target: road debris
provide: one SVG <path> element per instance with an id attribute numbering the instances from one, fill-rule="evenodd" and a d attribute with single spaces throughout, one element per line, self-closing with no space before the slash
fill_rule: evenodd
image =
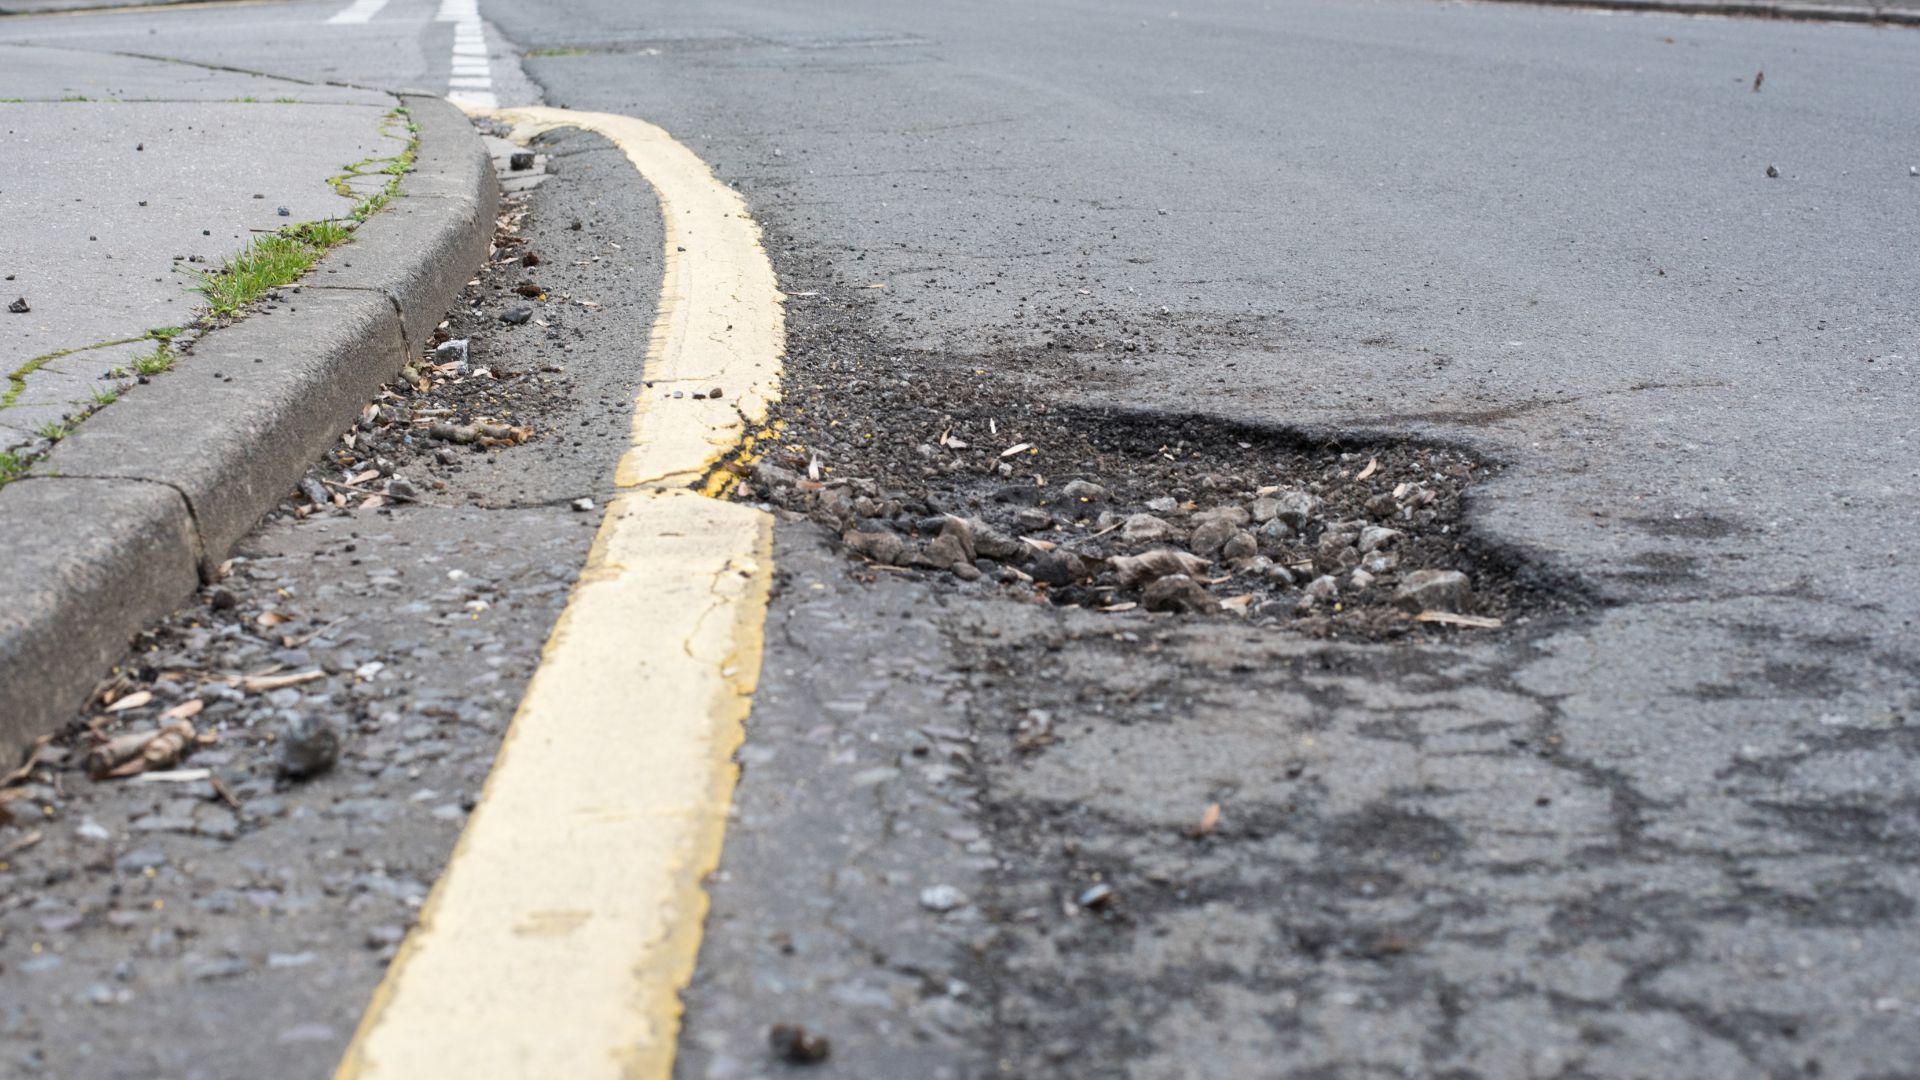
<path id="1" fill-rule="evenodd" d="M 295 779 L 306 779 L 328 771 L 338 762 L 341 746 L 341 737 L 337 728 L 324 719 L 310 714 L 298 713 L 289 717 L 278 738 L 278 770 L 281 775 Z"/>
<path id="2" fill-rule="evenodd" d="M 827 1060 L 831 1053 L 831 1042 L 825 1037 L 797 1024 L 782 1023 L 773 1025 L 769 1030 L 768 1041 L 776 1057 L 787 1063 L 801 1065 L 818 1064 Z"/>
<path id="3" fill-rule="evenodd" d="M 968 900 L 962 891 L 952 885 L 940 884 L 924 888 L 919 895 L 920 905 L 927 910 L 939 913 L 944 913 L 952 911 L 967 904 Z"/>
<path id="4" fill-rule="evenodd" d="M 1101 910 L 1110 906 L 1118 899 L 1114 889 L 1105 882 L 1095 884 L 1079 893 L 1075 898 L 1075 902 L 1079 907 L 1091 910 Z"/>
<path id="5" fill-rule="evenodd" d="M 776 406 L 752 466 L 721 465 L 736 478 L 729 497 L 764 504 L 824 524 L 867 572 L 878 568 L 1133 619 L 1233 617 L 1261 627 L 1288 626 L 1312 635 L 1376 639 L 1444 632 L 1414 616 L 1436 609 L 1507 620 L 1528 594 L 1514 586 L 1507 558 L 1478 547 L 1462 519 L 1463 493 L 1495 468 L 1460 449 L 1400 440 L 1314 443 L 1190 417 L 1134 415 L 1057 405 L 1032 393 L 1035 364 L 1071 371 L 1080 357 L 1129 342 L 1151 350 L 1162 330 L 1132 322 L 992 358 L 866 347 L 837 320 L 798 323 L 788 351 L 823 367 L 856 370 L 864 389 L 855 395 L 789 391 Z M 851 295 L 838 302 L 857 312 L 872 300 Z M 1415 574 L 1449 574 L 1438 584 Z M 1019 380 L 994 371 L 1026 372 Z"/>
<path id="6" fill-rule="evenodd" d="M 215 741 L 213 735 L 199 736 L 191 722 L 182 720 L 161 728 L 121 735 L 107 739 L 89 750 L 86 757 L 87 770 L 93 779 L 124 778 L 148 771 L 167 768 L 180 761 L 196 747 Z"/>
<path id="7" fill-rule="evenodd" d="M 1217 802 L 1208 805 L 1200 820 L 1191 831 L 1190 835 L 1196 838 L 1201 838 L 1212 834 L 1217 827 L 1222 814 L 1221 805 Z"/>

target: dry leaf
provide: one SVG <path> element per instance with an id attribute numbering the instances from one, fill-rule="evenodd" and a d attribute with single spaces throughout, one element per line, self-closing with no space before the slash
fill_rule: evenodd
<path id="1" fill-rule="evenodd" d="M 1115 576 L 1115 580 L 1123 587 L 1145 584 L 1159 578 L 1174 575 L 1197 576 L 1211 565 L 1207 559 L 1171 548 L 1159 548 L 1137 555 L 1112 557 L 1107 562 L 1107 567 Z"/>
<path id="2" fill-rule="evenodd" d="M 1218 825 L 1221 815 L 1221 806 L 1217 802 L 1209 805 L 1204 812 L 1199 822 L 1192 831 L 1192 835 L 1196 837 L 1203 837 L 1213 832 Z"/>
<path id="3" fill-rule="evenodd" d="M 266 692 L 309 682 L 325 678 L 325 672 L 317 669 L 282 675 L 251 676 L 229 681 L 229 685 L 237 685 L 240 689 L 250 692 Z"/>
<path id="4" fill-rule="evenodd" d="M 1226 610 L 1238 612 L 1244 614 L 1250 606 L 1253 599 L 1252 595 L 1241 595 L 1222 599 L 1219 602 L 1221 607 Z"/>
<path id="5" fill-rule="evenodd" d="M 1101 607 L 1095 610 L 1105 613 L 1117 613 L 1129 611 L 1136 609 L 1139 605 L 1135 602 L 1127 601 Z"/>
<path id="6" fill-rule="evenodd" d="M 1460 614 L 1435 610 L 1426 610 L 1416 616 L 1417 621 L 1476 628 L 1500 628 L 1503 624 L 1502 620 L 1497 618 Z"/>
<path id="7" fill-rule="evenodd" d="M 1014 445 L 1003 451 L 999 455 L 1000 458 L 1005 458 L 1013 456 L 1033 448 L 1031 443 L 1022 442 Z"/>
<path id="8" fill-rule="evenodd" d="M 1377 458 L 1370 458 L 1368 463 L 1356 477 L 1356 481 L 1363 481 L 1369 478 L 1377 472 L 1378 468 L 1378 463 Z"/>
<path id="9" fill-rule="evenodd" d="M 107 706 L 105 711 L 112 713 L 122 712 L 143 706 L 152 701 L 153 696 L 151 692 L 142 690 L 128 695 L 119 699 Z"/>
<path id="10" fill-rule="evenodd" d="M 269 628 L 291 621 L 291 617 L 276 611 L 266 611 L 257 616 L 255 620 L 258 625 Z"/>
<path id="11" fill-rule="evenodd" d="M 0 777 L 0 788 L 28 778 L 39 765 L 39 753 L 52 741 L 53 735 L 37 736 L 23 764 L 12 772 Z M 0 792 L 0 800 L 8 797 L 5 792 Z"/>
<path id="12" fill-rule="evenodd" d="M 205 702 L 201 699 L 195 698 L 180 703 L 165 711 L 160 718 L 164 720 L 187 720 L 197 715 L 205 708 Z"/>
<path id="13" fill-rule="evenodd" d="M 1026 536 L 1021 536 L 1020 540 L 1040 551 L 1045 552 L 1049 552 L 1055 550 L 1058 545 L 1052 542 L 1038 539 Z"/>
<path id="14" fill-rule="evenodd" d="M 88 772 L 93 779 L 123 778 L 151 770 L 163 769 L 176 763 L 200 743 L 193 726 L 189 721 L 182 720 L 162 728 L 118 736 L 92 749 L 86 757 Z"/>
<path id="15" fill-rule="evenodd" d="M 0 858 L 9 857 L 38 843 L 43 839 L 43 831 L 35 830 L 16 838 L 0 848 Z"/>

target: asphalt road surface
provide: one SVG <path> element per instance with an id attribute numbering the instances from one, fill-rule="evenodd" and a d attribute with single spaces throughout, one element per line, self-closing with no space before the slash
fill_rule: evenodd
<path id="1" fill-rule="evenodd" d="M 906 477 L 939 423 L 863 404 L 912 383 L 993 386 L 954 406 L 957 422 L 1046 410 L 1232 474 L 1249 489 L 1299 470 L 1446 452 L 1478 460 L 1458 518 L 1477 576 L 1504 581 L 1499 630 L 1435 630 L 1389 640 L 1303 631 L 1289 619 L 1186 618 L 1056 607 L 942 575 L 870 573 L 802 513 L 781 524 L 766 670 L 677 1067 L 686 1078 L 776 1075 L 768 1027 L 801 1023 L 834 1044 L 812 1075 L 855 1077 L 1895 1077 L 1920 1060 L 1920 566 L 1912 552 L 1920 462 L 1920 34 L 1880 29 L 1424 2 L 808 4 L 486 0 L 502 97 L 644 116 L 695 149 L 747 197 L 789 294 L 789 408 L 848 419 L 815 447 L 834 465 Z M 400 1 L 361 27 L 313 32 L 332 4 L 0 24 L 6 39 L 174 55 L 299 77 L 445 90 L 447 33 L 425 4 Z M 1050 461 L 1055 479 L 1125 480 L 1115 462 Z"/>

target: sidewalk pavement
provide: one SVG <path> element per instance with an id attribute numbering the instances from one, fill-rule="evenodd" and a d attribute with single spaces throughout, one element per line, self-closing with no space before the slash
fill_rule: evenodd
<path id="1" fill-rule="evenodd" d="M 485 259 L 495 224 L 497 181 L 468 118 L 444 99 L 320 86 L 187 64 L 31 46 L 0 45 L 0 127 L 8 136 L 0 199 L 8 240 L 0 250 L 0 761 L 5 761 L 73 714 L 105 671 L 125 657 L 129 637 L 218 577 L 225 556 L 429 339 L 460 287 Z M 219 314 L 201 287 L 226 294 Z"/>
<path id="2" fill-rule="evenodd" d="M 293 82 L 152 60 L 28 46 L 0 46 L 0 120 L 8 134 L 10 160 L 0 179 L 0 219 L 8 222 L 9 241 L 0 262 L 0 304 L 27 308 L 0 314 L 0 452 L 29 457 L 45 450 L 50 439 L 137 379 L 137 366 L 160 345 L 155 332 L 192 327 L 207 307 L 198 280 L 261 235 L 297 223 L 343 218 L 391 178 L 368 166 L 405 153 L 408 137 L 404 121 L 392 115 L 399 100 L 383 93 Z"/>
<path id="3" fill-rule="evenodd" d="M 0 0 L 0 16 L 14 15 L 61 14 L 73 12 L 135 7 L 159 7 L 192 4 L 218 3 L 230 6 L 249 6 L 254 4 L 277 2 L 277 0 Z"/>

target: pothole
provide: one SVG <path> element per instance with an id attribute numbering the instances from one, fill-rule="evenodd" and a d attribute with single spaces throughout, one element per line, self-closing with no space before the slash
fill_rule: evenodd
<path id="1" fill-rule="evenodd" d="M 968 356 L 883 348 L 857 329 L 867 304 L 845 287 L 813 294 L 790 326 L 787 390 L 751 457 L 725 466 L 738 479 L 733 496 L 806 514 L 836 534 L 849 557 L 873 574 L 925 574 L 956 587 L 1002 590 L 1019 599 L 1117 613 L 1138 610 L 1237 619 L 1324 636 L 1372 638 L 1509 626 L 1553 597 L 1533 585 L 1511 555 L 1473 537 L 1463 508 L 1472 488 L 1498 468 L 1463 449 L 1406 439 L 1320 438 L 1212 419 L 1058 404 L 1050 391 L 1096 374 L 1057 344 Z"/>

